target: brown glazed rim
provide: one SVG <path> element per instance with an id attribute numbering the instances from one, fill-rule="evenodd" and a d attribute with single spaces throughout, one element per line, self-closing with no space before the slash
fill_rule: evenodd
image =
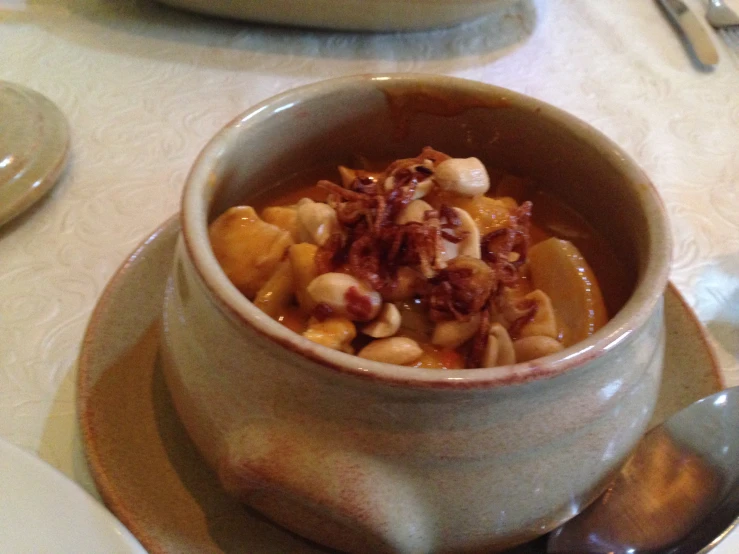
<path id="1" fill-rule="evenodd" d="M 665 208 L 656 190 L 644 173 L 619 147 L 597 130 L 558 108 L 510 90 L 460 78 L 418 74 L 388 74 L 344 77 L 297 88 L 271 98 L 249 109 L 224 127 L 206 146 L 196 160 L 188 176 L 183 193 L 181 219 L 185 249 L 196 271 L 215 303 L 226 315 L 286 348 L 337 372 L 400 387 L 443 389 L 483 389 L 552 378 L 597 358 L 621 344 L 645 324 L 663 295 L 668 277 L 671 244 Z M 490 98 L 491 104 L 502 104 L 547 119 L 577 135 L 594 146 L 600 155 L 621 171 L 639 194 L 649 224 L 648 245 L 649 259 L 631 297 L 620 311 L 602 328 L 589 338 L 554 355 L 529 362 L 499 367 L 444 371 L 379 363 L 336 351 L 312 342 L 270 318 L 243 296 L 225 275 L 212 252 L 207 231 L 208 215 L 219 162 L 237 134 L 258 132 L 261 124 L 280 111 L 288 111 L 306 99 L 319 99 L 340 91 L 387 90 L 420 87 L 440 93 Z"/>

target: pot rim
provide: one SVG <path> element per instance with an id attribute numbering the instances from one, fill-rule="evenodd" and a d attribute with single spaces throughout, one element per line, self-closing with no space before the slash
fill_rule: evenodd
<path id="1" fill-rule="evenodd" d="M 209 291 L 216 306 L 237 322 L 246 325 L 278 345 L 339 373 L 390 385 L 410 388 L 455 389 L 486 389 L 553 378 L 602 356 L 621 344 L 646 323 L 664 293 L 669 272 L 671 242 L 666 210 L 653 184 L 633 160 L 606 136 L 589 125 L 564 111 L 538 100 L 504 88 L 454 77 L 407 73 L 391 74 L 352 75 L 295 88 L 272 97 L 243 112 L 218 132 L 199 154 L 187 178 L 182 197 L 181 224 L 184 247 L 200 280 Z M 528 362 L 505 366 L 447 371 L 394 365 L 370 361 L 317 344 L 290 330 L 261 311 L 232 284 L 220 267 L 210 246 L 207 227 L 210 204 L 216 185 L 214 170 L 235 136 L 248 132 L 258 132 L 259 126 L 275 114 L 298 104 L 303 100 L 324 97 L 339 91 L 370 89 L 384 90 L 390 87 L 416 85 L 486 98 L 535 113 L 565 127 L 598 149 L 599 154 L 622 171 L 639 196 L 649 225 L 648 246 L 649 258 L 632 294 L 617 314 L 592 336 L 555 354 Z"/>

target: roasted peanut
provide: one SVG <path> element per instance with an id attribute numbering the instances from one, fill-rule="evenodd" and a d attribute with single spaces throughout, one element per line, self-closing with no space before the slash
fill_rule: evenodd
<path id="1" fill-rule="evenodd" d="M 423 223 L 425 220 L 425 213 L 430 210 L 434 210 L 432 206 L 423 200 L 418 199 L 410 202 L 398 215 L 396 219 L 396 224 L 402 225 L 407 223 L 414 222 Z"/>
<path id="2" fill-rule="evenodd" d="M 488 339 L 483 360 L 485 367 L 494 367 L 513 364 L 517 359 L 512 342 L 508 333 L 504 327 L 498 323 L 493 323 L 490 328 L 488 335 Z"/>
<path id="3" fill-rule="evenodd" d="M 432 336 L 431 342 L 435 345 L 453 349 L 458 347 L 470 339 L 477 331 L 480 325 L 480 314 L 473 314 L 468 321 L 459 321 L 455 320 L 447 321 L 442 321 L 436 324 Z"/>
<path id="4" fill-rule="evenodd" d="M 361 331 L 367 335 L 376 338 L 383 338 L 392 336 L 398 331 L 401 321 L 401 316 L 397 307 L 391 303 L 385 303 L 377 317 L 367 324 L 362 327 Z"/>
<path id="5" fill-rule="evenodd" d="M 321 246 L 326 242 L 333 232 L 338 229 L 338 223 L 335 210 L 327 204 L 319 202 L 309 202 L 298 206 L 297 211 L 297 220 L 300 238 L 301 242 L 307 242 Z"/>
<path id="6" fill-rule="evenodd" d="M 350 344 L 352 340 L 356 337 L 356 329 L 354 323 L 348 319 L 343 317 L 330 317 L 322 321 L 312 318 L 309 320 L 308 327 L 303 334 L 305 338 L 333 349 L 353 354 L 353 349 Z"/>
<path id="7" fill-rule="evenodd" d="M 442 239 L 443 249 L 441 256 L 442 261 L 448 261 L 462 255 L 479 259 L 481 258 L 480 233 L 476 224 L 468 212 L 459 208 L 452 208 L 460 219 L 461 225 L 456 229 L 465 234 L 463 240 L 457 243 Z"/>
<path id="8" fill-rule="evenodd" d="M 546 336 L 555 339 L 558 337 L 558 327 L 554 311 L 549 296 L 542 291 L 538 289 L 524 296 L 524 300 L 532 301 L 536 303 L 537 307 L 534 318 L 523 326 L 520 330 L 519 337 L 523 337 Z"/>
<path id="9" fill-rule="evenodd" d="M 307 292 L 316 304 L 324 304 L 331 308 L 336 314 L 357 321 L 369 321 L 375 318 L 379 312 L 382 305 L 382 299 L 381 295 L 364 284 L 353 276 L 341 273 L 325 273 L 313 279 L 307 287 Z"/>
<path id="10" fill-rule="evenodd" d="M 349 188 L 357 178 L 365 180 L 368 179 L 377 182 L 382 173 L 358 169 L 354 169 L 343 166 L 338 166 L 338 170 L 341 178 L 343 188 Z"/>
<path id="11" fill-rule="evenodd" d="M 513 344 L 517 362 L 525 362 L 549 355 L 563 350 L 564 346 L 559 342 L 553 338 L 546 336 L 529 336 L 515 341 Z"/>
<path id="12" fill-rule="evenodd" d="M 460 158 L 453 158 L 440 163 L 436 168 L 434 178 L 441 188 L 444 190 L 467 196 L 476 196 L 481 195 L 487 192 L 490 186 L 489 176 L 485 167 L 479 159 L 473 157 L 464 159 Z"/>
<path id="13" fill-rule="evenodd" d="M 501 297 L 502 310 L 500 314 L 502 321 L 499 321 L 507 328 L 516 320 L 529 314 L 531 310 L 531 303 L 523 299 L 530 291 L 520 287 L 503 287 L 500 293 Z"/>
<path id="14" fill-rule="evenodd" d="M 342 183 L 343 188 L 349 188 L 357 177 L 357 171 L 348 167 L 339 165 L 338 168 Z"/>
<path id="15" fill-rule="evenodd" d="M 423 351 L 417 342 L 409 338 L 403 337 L 390 337 L 373 341 L 362 349 L 357 355 L 362 358 L 379 362 L 402 365 L 412 363 L 419 359 L 423 353 Z"/>
<path id="16" fill-rule="evenodd" d="M 434 185 L 434 181 L 430 175 L 429 176 L 417 182 L 413 196 L 413 200 L 422 198 L 430 192 Z M 384 187 L 386 191 L 392 190 L 395 186 L 395 179 L 394 175 L 390 175 L 384 182 Z M 428 159 L 415 166 L 416 168 L 421 167 L 427 170 L 433 170 L 433 161 Z"/>
<path id="17" fill-rule="evenodd" d="M 431 190 L 434 184 L 432 178 L 427 178 L 417 184 L 416 188 L 413 195 L 413 199 L 418 199 L 422 198 L 428 194 Z"/>

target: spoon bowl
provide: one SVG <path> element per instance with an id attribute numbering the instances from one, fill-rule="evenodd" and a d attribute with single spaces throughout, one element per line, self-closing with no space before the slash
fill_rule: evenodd
<path id="1" fill-rule="evenodd" d="M 678 413 L 646 435 L 607 491 L 586 510 L 551 534 L 547 546 L 547 553 L 630 554 L 648 553 L 691 554 L 708 552 L 739 524 L 739 387 L 734 387 L 700 400 Z"/>

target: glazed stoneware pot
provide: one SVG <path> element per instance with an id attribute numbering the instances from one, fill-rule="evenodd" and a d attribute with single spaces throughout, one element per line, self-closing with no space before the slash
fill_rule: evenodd
<path id="1" fill-rule="evenodd" d="M 165 373 L 178 413 L 196 445 L 227 491 L 281 525 L 316 542 L 348 552 L 493 552 L 534 538 L 566 521 L 602 492 L 645 430 L 657 398 L 664 348 L 662 301 L 669 265 L 670 242 L 664 208 L 646 176 L 621 150 L 594 129 L 556 108 L 505 89 L 454 78 L 416 75 L 355 76 L 320 83 L 282 94 L 247 111 L 220 131 L 201 153 L 188 178 L 183 197 L 182 229 L 163 312 Z M 403 367 L 368 361 L 312 343 L 263 314 L 230 283 L 215 259 L 208 240 L 207 224 L 222 211 L 274 186 L 285 177 L 312 167 L 340 163 L 357 154 L 383 160 L 414 156 L 427 144 L 455 156 L 477 156 L 488 166 L 531 178 L 579 212 L 605 236 L 634 274 L 627 302 L 602 329 L 586 340 L 550 357 L 512 366 L 450 371 Z"/>

